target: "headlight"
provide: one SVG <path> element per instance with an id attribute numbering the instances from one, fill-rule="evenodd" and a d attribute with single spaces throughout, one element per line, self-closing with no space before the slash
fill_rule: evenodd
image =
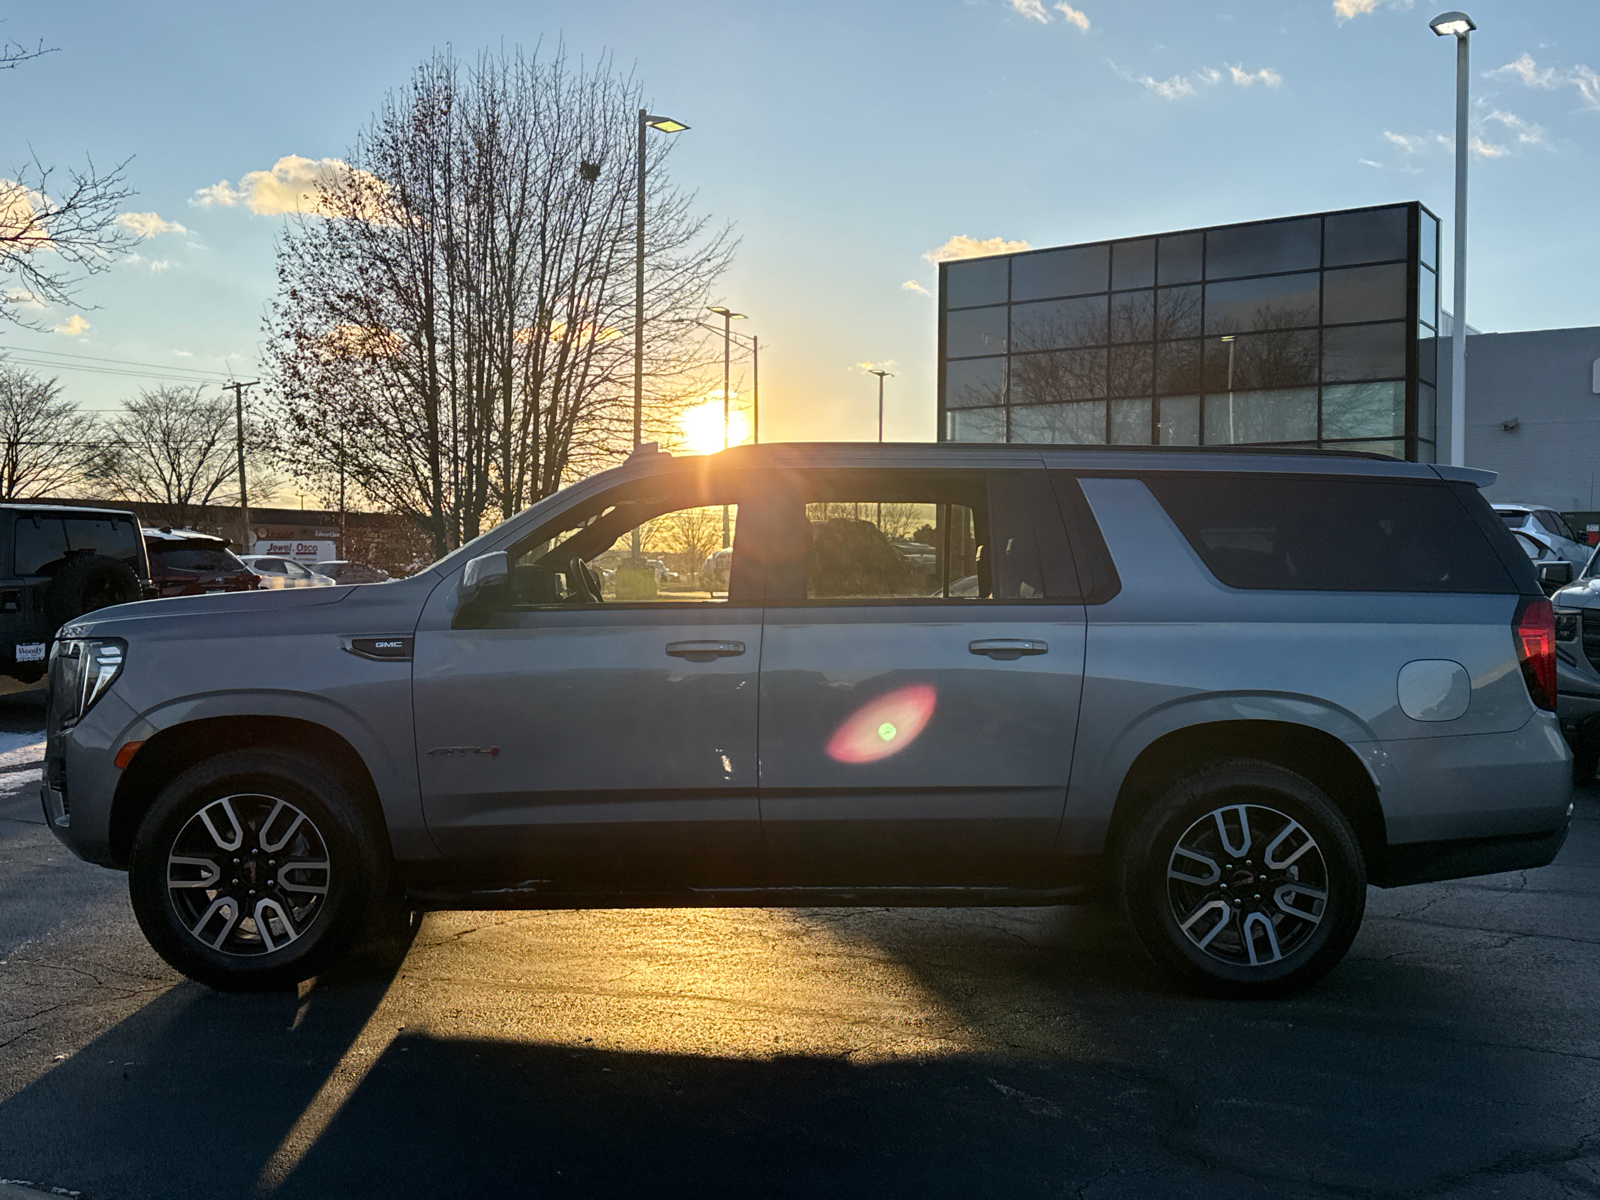
<path id="1" fill-rule="evenodd" d="M 1556 637 L 1558 641 L 1572 641 L 1577 639 L 1579 634 L 1579 613 L 1572 611 L 1557 611 L 1554 618 Z"/>
<path id="2" fill-rule="evenodd" d="M 78 721 L 115 682 L 123 666 L 126 644 L 119 639 L 64 639 L 57 641 L 52 651 L 49 673 L 50 706 L 53 716 L 64 725 Z"/>

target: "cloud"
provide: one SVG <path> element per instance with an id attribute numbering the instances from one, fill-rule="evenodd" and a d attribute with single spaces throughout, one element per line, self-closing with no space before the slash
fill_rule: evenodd
<path id="1" fill-rule="evenodd" d="M 64 322 L 53 327 L 52 332 L 69 336 L 79 336 L 86 332 L 91 326 L 89 322 L 79 314 L 73 314 Z"/>
<path id="2" fill-rule="evenodd" d="M 917 281 L 913 279 L 905 281 L 901 286 L 902 290 L 911 292 L 925 296 L 931 296 L 931 292 Z"/>
<path id="3" fill-rule="evenodd" d="M 170 352 L 175 356 L 182 358 L 190 358 L 194 357 L 193 352 L 182 350 L 174 350 Z"/>
<path id="4" fill-rule="evenodd" d="M 1489 158 L 1498 158 L 1506 156 L 1509 151 L 1505 146 L 1487 142 L 1480 137 L 1475 135 L 1469 138 L 1468 146 L 1470 152 L 1480 157 Z"/>
<path id="5" fill-rule="evenodd" d="M 301 212 L 331 216 L 344 214 L 332 211 L 326 200 L 327 193 L 341 191 L 356 176 L 365 184 L 379 189 L 383 186 L 371 175 L 353 170 L 341 160 L 334 158 L 314 160 L 295 155 L 288 155 L 279 159 L 271 169 L 247 172 L 235 186 L 225 180 L 198 190 L 189 202 L 196 207 L 244 207 L 261 216 Z"/>
<path id="6" fill-rule="evenodd" d="M 1049 24 L 1053 20 L 1044 5 L 1044 0 L 1007 0 L 1012 11 L 1025 18 L 1043 24 Z M 1090 27 L 1090 20 L 1086 13 L 1062 0 L 1050 6 L 1060 13 L 1063 21 L 1086 33 Z"/>
<path id="7" fill-rule="evenodd" d="M 1274 88 L 1282 84 L 1282 76 L 1272 68 L 1264 67 L 1255 72 L 1247 72 L 1240 66 L 1232 65 L 1228 67 L 1232 81 L 1235 85 L 1248 87 L 1258 82 L 1269 88 Z"/>
<path id="8" fill-rule="evenodd" d="M 1515 134 L 1518 146 L 1535 146 L 1551 148 L 1547 130 L 1535 123 L 1527 121 L 1510 112 L 1502 110 L 1493 110 L 1482 118 L 1483 123 L 1492 122 L 1500 123 L 1509 133 Z"/>
<path id="9" fill-rule="evenodd" d="M 161 259 L 159 260 L 152 260 L 149 264 L 149 269 L 155 273 L 162 273 L 170 269 L 171 265 L 170 260 Z"/>
<path id="10" fill-rule="evenodd" d="M 1086 13 L 1073 7 L 1069 3 L 1062 2 L 1054 5 L 1055 9 L 1062 13 L 1063 18 L 1066 22 L 1075 26 L 1083 32 L 1087 32 L 1090 27 L 1090 21 Z"/>
<path id="11" fill-rule="evenodd" d="M 1430 144 L 1428 139 L 1418 135 L 1407 135 L 1385 130 L 1382 134 L 1387 140 L 1401 149 L 1408 154 L 1415 154 L 1420 153 L 1428 149 Z"/>
<path id="12" fill-rule="evenodd" d="M 1163 99 L 1171 101 L 1186 98 L 1195 95 L 1195 89 L 1186 78 L 1180 75 L 1173 76 L 1166 80 L 1158 80 L 1149 75 L 1138 76 L 1136 81 Z"/>
<path id="13" fill-rule="evenodd" d="M 124 228 L 142 238 L 151 238 L 163 234 L 186 234 L 188 231 L 185 226 L 175 221 L 164 220 L 155 212 L 139 213 L 120 213 L 116 222 Z"/>
<path id="14" fill-rule="evenodd" d="M 1383 169 L 1383 164 L 1373 160 L 1365 158 L 1358 158 L 1357 164 L 1379 169 Z"/>
<path id="15" fill-rule="evenodd" d="M 1209 66 L 1195 70 L 1188 75 L 1174 75 L 1166 79 L 1157 79 L 1147 74 L 1136 74 L 1111 62 L 1112 67 L 1122 78 L 1142 86 L 1164 100 L 1173 101 L 1191 98 L 1198 94 L 1196 84 L 1208 87 L 1216 86 L 1226 78 L 1236 86 L 1249 87 L 1260 82 L 1265 88 L 1276 88 L 1283 83 L 1283 76 L 1273 68 L 1263 67 L 1256 71 L 1245 71 L 1241 65 L 1228 65 L 1226 77 L 1221 70 Z"/>
<path id="16" fill-rule="evenodd" d="M 1333 10 L 1337 19 L 1342 22 L 1360 15 L 1371 14 L 1386 0 L 1333 0 Z M 1412 6 L 1413 0 L 1387 0 L 1389 6 L 1408 9 Z"/>
<path id="17" fill-rule="evenodd" d="M 1600 111 L 1600 75 L 1586 65 L 1578 64 L 1569 68 L 1540 67 L 1529 53 L 1525 52 L 1512 62 L 1484 73 L 1487 78 L 1514 77 L 1528 87 L 1544 90 L 1552 90 L 1569 86 L 1578 91 L 1582 108 Z"/>
<path id="18" fill-rule="evenodd" d="M 42 310 L 48 307 L 48 303 L 41 297 L 26 288 L 15 287 L 8 290 L 5 295 L 6 305 L 34 310 Z"/>
<path id="19" fill-rule="evenodd" d="M 897 360 L 888 360 L 879 362 L 859 362 L 853 365 L 864 373 L 872 373 L 878 370 L 883 370 L 892 375 L 898 367 Z"/>
<path id="20" fill-rule="evenodd" d="M 46 206 L 45 196 L 14 180 L 0 178 L 0 235 L 10 251 L 31 251 L 46 247 L 50 241 L 49 234 L 42 222 L 41 214 Z"/>
<path id="21" fill-rule="evenodd" d="M 963 235 L 955 235 L 939 247 L 925 253 L 923 257 L 931 263 L 1025 251 L 1030 248 L 1029 242 L 1023 240 L 1009 241 L 999 237 L 980 240 Z"/>

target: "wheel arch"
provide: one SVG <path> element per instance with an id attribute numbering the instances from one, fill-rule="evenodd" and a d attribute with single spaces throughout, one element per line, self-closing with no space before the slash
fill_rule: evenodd
<path id="1" fill-rule="evenodd" d="M 207 759 L 235 750 L 279 748 L 312 754 L 328 766 L 350 789 L 373 833 L 381 838 L 386 853 L 393 855 L 388 825 L 373 776 L 361 754 L 341 734 L 317 722 L 285 716 L 207 716 L 175 724 L 151 734 L 120 776 L 113 797 L 108 831 L 110 855 L 115 866 L 126 868 L 140 822 L 166 784 L 183 771 Z"/>
<path id="2" fill-rule="evenodd" d="M 1354 829 L 1372 883 L 1381 885 L 1386 873 L 1388 839 L 1387 827 L 1374 778 L 1355 751 L 1334 735 L 1313 726 L 1278 720 L 1224 720 L 1188 726 L 1160 735 L 1140 752 L 1125 774 L 1112 811 L 1105 847 L 1105 862 L 1117 862 L 1127 838 L 1146 811 L 1175 783 L 1208 763 L 1227 758 L 1248 758 L 1269 762 L 1300 774 L 1325 792 Z"/>

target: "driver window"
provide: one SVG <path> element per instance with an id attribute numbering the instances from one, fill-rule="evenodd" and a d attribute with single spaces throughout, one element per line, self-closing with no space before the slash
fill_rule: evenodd
<path id="1" fill-rule="evenodd" d="M 740 598 L 740 578 L 734 548 L 739 508 L 738 504 L 668 507 L 647 501 L 604 507 L 565 529 L 539 531 L 539 540 L 511 554 L 512 605 L 516 608 L 586 605 L 600 603 L 723 603 Z"/>

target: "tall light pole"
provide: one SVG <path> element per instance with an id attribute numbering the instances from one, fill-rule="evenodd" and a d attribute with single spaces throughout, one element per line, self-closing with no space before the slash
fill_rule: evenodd
<path id="1" fill-rule="evenodd" d="M 876 368 L 872 368 L 867 372 L 878 377 L 878 418 L 877 439 L 880 445 L 883 441 L 884 413 L 884 378 L 893 377 L 892 373 Z"/>
<path id="2" fill-rule="evenodd" d="M 637 180 L 636 222 L 635 354 L 634 379 L 633 443 L 636 449 L 642 442 L 642 378 L 643 374 L 645 223 L 647 131 L 652 128 L 664 133 L 677 133 L 689 129 L 687 125 L 669 117 L 651 114 L 642 107 L 638 112 L 636 173 Z"/>
<path id="3" fill-rule="evenodd" d="M 731 382 L 731 320 L 736 319 L 745 319 L 745 314 L 735 312 L 724 306 L 711 306 L 708 311 L 724 317 L 724 385 L 722 390 L 724 425 L 723 450 L 729 449 L 730 396 Z M 729 506 L 723 505 L 723 531 L 722 544 L 725 549 L 731 544 Z"/>
<path id="4" fill-rule="evenodd" d="M 1466 13 L 1452 10 L 1439 15 L 1430 22 L 1430 28 L 1440 37 L 1453 35 L 1457 39 L 1455 216 L 1454 305 L 1451 342 L 1451 429 L 1450 464 L 1464 466 L 1465 450 L 1466 248 L 1468 159 L 1469 151 L 1469 38 L 1476 25 Z"/>

